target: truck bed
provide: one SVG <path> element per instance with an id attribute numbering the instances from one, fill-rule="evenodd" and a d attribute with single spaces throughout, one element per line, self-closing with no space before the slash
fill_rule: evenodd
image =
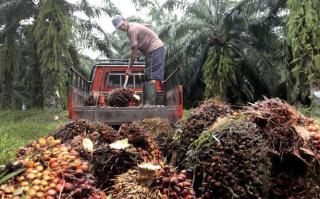
<path id="1" fill-rule="evenodd" d="M 85 102 L 89 95 L 85 92 L 78 88 L 74 87 L 69 87 L 69 98 L 68 102 L 69 110 L 69 118 L 73 120 L 84 119 L 95 122 L 101 122 L 112 125 L 116 125 L 124 123 L 129 123 L 147 118 L 152 118 L 157 117 L 166 118 L 172 122 L 176 122 L 182 117 L 183 113 L 183 108 L 182 97 L 183 87 L 180 85 L 173 88 L 166 92 L 165 99 L 165 106 L 137 107 L 107 107 L 89 106 L 85 106 Z"/>
<path id="2" fill-rule="evenodd" d="M 73 107 L 74 116 L 75 117 L 71 119 L 84 119 L 92 121 L 101 122 L 109 124 L 116 125 L 124 123 L 130 123 L 134 121 L 142 120 L 146 118 L 151 118 L 158 117 L 165 118 L 173 122 L 180 120 L 179 113 L 176 111 L 180 108 L 177 104 L 172 106 L 165 106 L 143 107 L 142 108 L 136 107 L 78 107 Z"/>

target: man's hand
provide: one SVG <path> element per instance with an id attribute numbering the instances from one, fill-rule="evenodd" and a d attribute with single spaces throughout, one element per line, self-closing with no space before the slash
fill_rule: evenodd
<path id="1" fill-rule="evenodd" d="M 130 75 L 132 71 L 131 72 L 131 67 L 129 66 L 126 71 L 126 75 Z"/>

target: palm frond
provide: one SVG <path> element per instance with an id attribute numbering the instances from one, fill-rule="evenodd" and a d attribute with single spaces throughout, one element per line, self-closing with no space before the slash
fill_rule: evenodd
<path id="1" fill-rule="evenodd" d="M 136 6 L 136 7 L 140 8 L 147 7 L 153 7 L 156 3 L 155 1 L 149 0 L 131 0 Z"/>
<path id="2" fill-rule="evenodd" d="M 108 16 L 113 16 L 117 15 L 121 13 L 120 11 L 114 4 L 111 0 L 104 0 L 105 5 L 104 6 L 102 9 Z"/>
<path id="3" fill-rule="evenodd" d="M 195 2 L 188 7 L 186 12 L 188 17 L 189 14 L 192 19 L 196 18 L 200 21 L 202 21 L 210 26 L 214 26 L 215 25 L 217 20 L 216 17 L 218 16 L 214 16 L 212 13 L 206 0 L 200 0 Z"/>
<path id="4" fill-rule="evenodd" d="M 169 10 L 171 11 L 175 9 L 183 9 L 187 7 L 188 6 L 190 6 L 190 2 L 181 0 L 166 0 L 163 4 L 163 6 L 164 8 Z"/>

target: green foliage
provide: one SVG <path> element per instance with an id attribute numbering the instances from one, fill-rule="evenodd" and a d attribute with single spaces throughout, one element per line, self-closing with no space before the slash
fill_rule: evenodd
<path id="1" fill-rule="evenodd" d="M 290 13 L 287 24 L 288 28 L 288 38 L 292 47 L 293 59 L 291 63 L 291 73 L 292 81 L 295 87 L 294 92 L 297 97 L 300 93 L 305 97 L 309 95 L 310 84 L 315 84 L 320 85 L 320 31 L 319 24 L 320 16 L 319 12 L 320 8 L 320 4 L 318 0 L 310 0 L 302 1 L 288 0 L 287 3 Z"/>
<path id="2" fill-rule="evenodd" d="M 222 96 L 226 96 L 227 87 L 231 86 L 231 79 L 235 74 L 235 68 L 238 64 L 236 62 L 233 58 L 234 54 L 231 49 L 220 49 L 216 50 L 214 47 L 209 50 L 209 53 L 207 59 L 203 66 L 204 75 L 206 86 L 207 84 L 205 96 L 209 97 Z"/>

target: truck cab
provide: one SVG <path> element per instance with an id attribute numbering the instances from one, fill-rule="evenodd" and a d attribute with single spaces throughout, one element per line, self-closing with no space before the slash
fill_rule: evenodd
<path id="1" fill-rule="evenodd" d="M 178 69 L 173 72 L 165 81 L 157 81 L 156 87 L 157 93 L 157 98 L 156 102 L 158 106 L 150 107 L 118 107 L 100 106 L 98 101 L 92 105 L 88 106 L 86 102 L 94 94 L 100 97 L 107 98 L 114 89 L 122 88 L 125 80 L 125 73 L 129 63 L 129 60 L 117 59 L 109 59 L 107 60 L 101 60 L 94 64 L 89 79 L 87 79 L 72 67 L 71 69 L 68 90 L 68 108 L 69 118 L 74 120 L 81 119 L 86 119 L 91 121 L 107 123 L 112 125 L 132 122 L 136 120 L 141 120 L 145 118 L 159 117 L 166 118 L 174 122 L 180 119 L 183 114 L 183 89 L 179 82 L 177 74 Z M 132 73 L 129 77 L 127 88 L 132 89 L 135 94 L 142 96 L 144 79 L 144 74 L 145 62 L 138 59 L 132 67 Z"/>

